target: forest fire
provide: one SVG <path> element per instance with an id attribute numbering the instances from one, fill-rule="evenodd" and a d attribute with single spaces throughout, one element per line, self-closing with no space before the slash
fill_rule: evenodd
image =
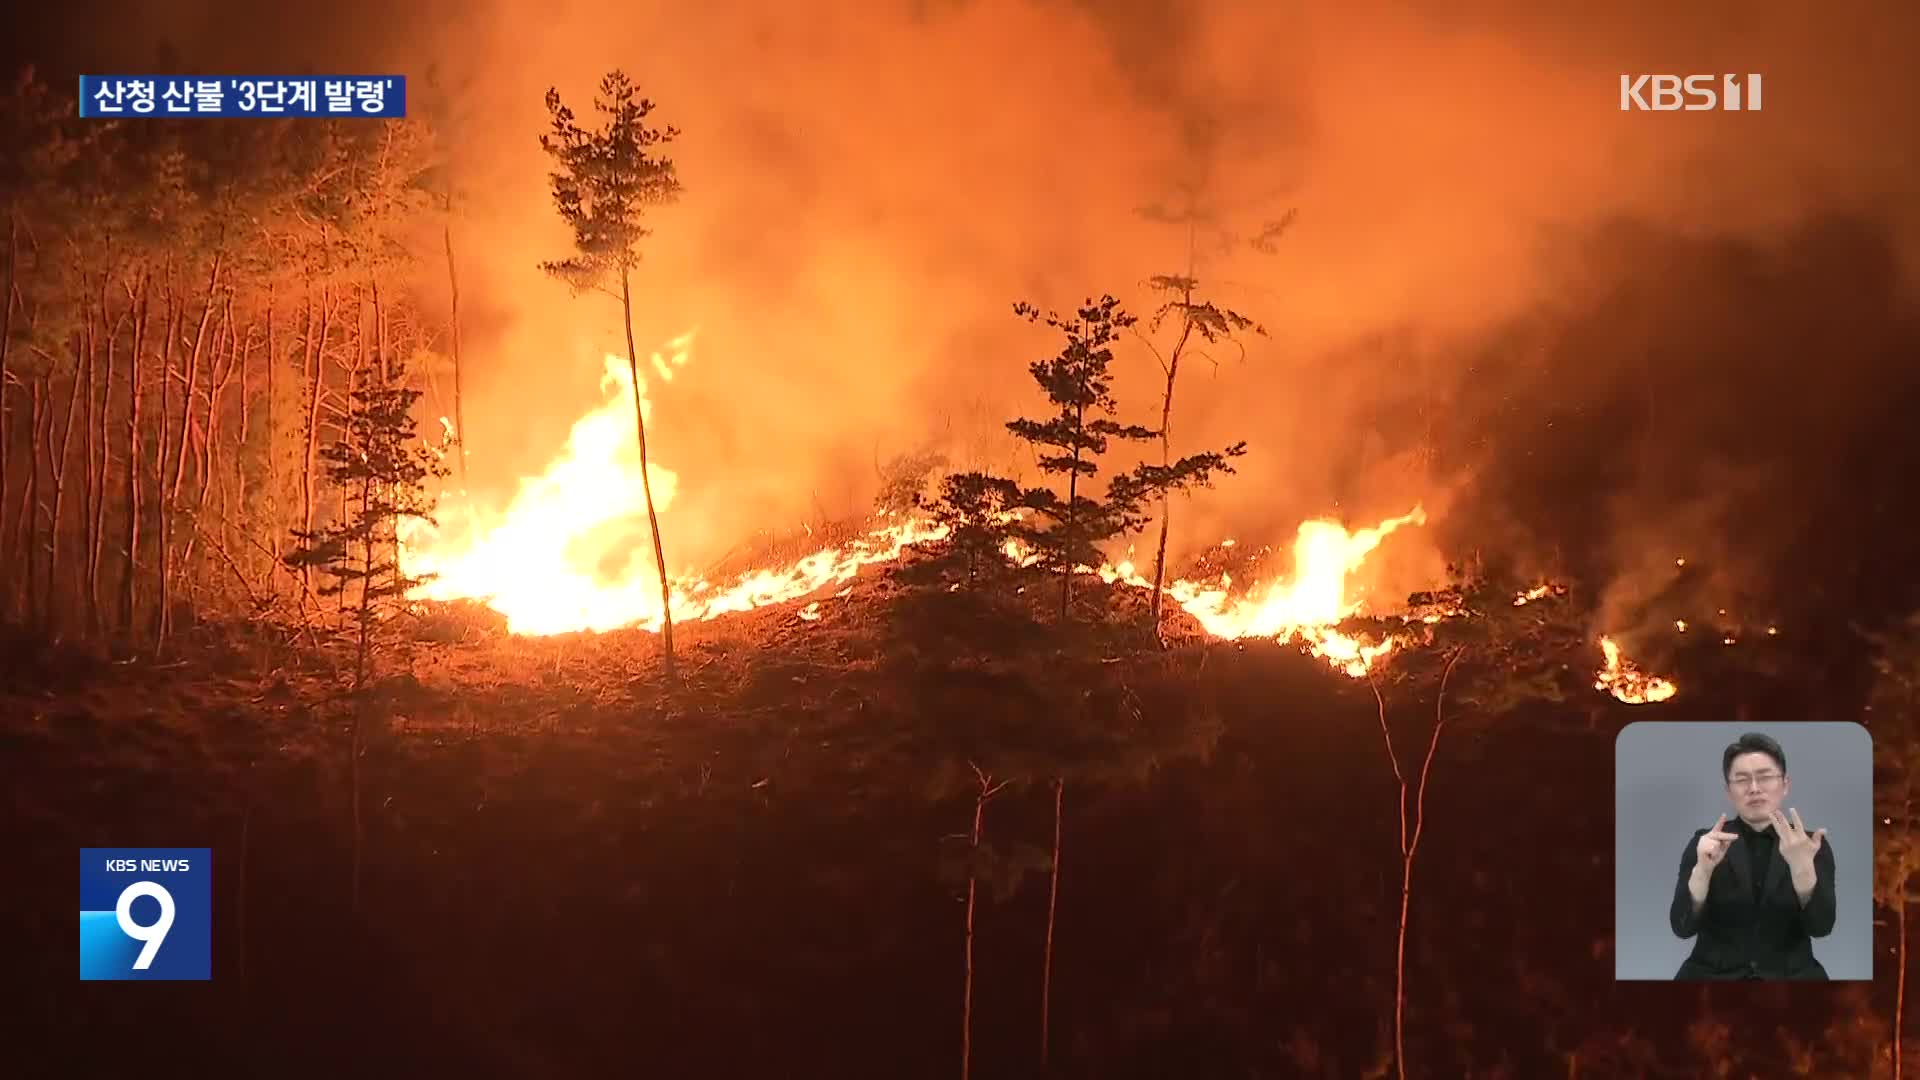
<path id="1" fill-rule="evenodd" d="M 1298 640 L 1312 653 L 1353 678 L 1363 677 L 1375 660 L 1391 651 L 1392 642 L 1369 643 L 1334 630 L 1333 625 L 1360 612 L 1362 605 L 1349 594 L 1348 579 L 1389 534 L 1404 526 L 1425 524 L 1425 510 L 1417 506 L 1408 513 L 1352 533 L 1337 522 L 1313 519 L 1300 525 L 1293 549 L 1293 577 L 1259 583 L 1237 596 L 1230 595 L 1231 580 L 1225 576 L 1210 582 L 1177 580 L 1166 585 L 1167 594 L 1214 636 L 1229 639 L 1267 636 L 1283 641 Z M 1131 561 L 1101 570 L 1102 577 L 1150 588 L 1152 583 L 1138 574 Z"/>
<path id="2" fill-rule="evenodd" d="M 506 510 L 495 515 L 469 503 L 441 513 L 442 525 L 411 527 L 403 538 L 404 567 L 411 576 L 434 575 L 413 594 L 420 599 L 480 599 L 505 616 L 511 633 L 539 636 L 585 630 L 606 631 L 631 625 L 657 631 L 663 621 L 657 579 L 631 523 L 644 520 L 645 507 L 630 402 L 633 383 L 624 358 L 608 355 L 601 388 L 607 400 L 575 422 L 563 450 L 540 476 L 525 478 Z M 937 538 L 943 531 L 927 521 L 908 520 L 874 531 L 847 544 L 813 553 L 784 568 L 756 570 L 724 584 L 684 577 L 673 584 L 674 620 L 699 620 L 803 597 L 831 584 L 851 579 L 861 566 L 894 558 L 909 544 Z M 671 505 L 678 481 L 673 471 L 649 462 L 655 505 L 664 511 Z M 686 359 L 691 335 L 682 335 L 668 358 L 655 354 L 651 367 L 665 378 Z M 652 414 L 643 377 L 640 389 L 644 411 Z"/>
<path id="3" fill-rule="evenodd" d="M 564 448 L 540 476 L 526 478 L 503 513 L 464 502 L 442 512 L 439 527 L 410 523 L 403 537 L 403 560 L 408 574 L 433 577 L 413 594 L 421 600 L 477 599 L 506 616 L 510 633 L 535 636 L 634 627 L 657 631 L 663 623 L 657 579 L 633 523 L 645 518 L 631 408 L 632 379 L 624 358 L 609 355 L 601 385 L 605 400 L 574 423 Z M 1333 625 L 1362 611 L 1348 580 L 1388 535 L 1405 526 L 1425 524 L 1426 512 L 1419 508 L 1353 533 L 1330 519 L 1302 523 L 1293 546 L 1293 573 L 1234 592 L 1231 578 L 1169 581 L 1164 592 L 1217 638 L 1294 640 L 1350 677 L 1362 677 L 1393 643 L 1372 643 L 1338 632 Z M 928 518 L 897 518 L 847 543 L 819 550 L 782 567 L 758 569 L 722 583 L 685 575 L 672 581 L 672 616 L 677 621 L 696 621 L 803 598 L 853 578 L 861 567 L 895 559 L 910 545 L 942 538 L 947 530 Z M 676 338 L 667 357 L 655 353 L 649 366 L 665 380 L 689 358 L 691 333 Z M 1111 583 L 1153 587 L 1129 560 L 1088 571 Z M 670 469 L 648 463 L 657 508 L 667 510 L 679 480 Z M 817 621 L 820 613 L 817 601 L 800 612 L 803 621 Z M 1016 562 L 1032 561 L 1010 540 L 1009 555 Z M 643 375 L 640 388 L 643 411 L 652 416 Z"/>
<path id="4" fill-rule="evenodd" d="M 17 867 L 0 928 L 35 997 L 4 1057 L 16 1075 L 126 1075 L 163 1039 L 184 1073 L 272 1059 L 282 1080 L 387 1072 L 582 1075 L 635 1058 L 663 1076 L 1468 1076 L 1906 1076 L 1916 1068 L 1912 782 L 1920 762 L 1920 537 L 1903 494 L 1920 471 L 1920 118 L 1920 68 L 1877 42 L 1920 39 L 1920 4 L 1874 4 L 1872 22 L 1759 4 L 1738 25 L 1631 4 L 1573 16 L 1543 5 L 1104 3 L 261 5 L 208 2 L 67 9 L 15 23 L 0 121 L 0 733 Z M 1736 927 L 1748 893 L 1675 868 L 1730 793 L 1766 802 L 1790 760 L 1808 841 L 1755 881 L 1776 918 Z M 94 981 L 199 981 L 191 1007 L 106 1004 Z M 1659 989 L 1731 975 L 1852 984 L 1833 994 Z M 1690 70 L 1740 107 L 1662 121 Z"/>
<path id="5" fill-rule="evenodd" d="M 1513 607 L 1520 607 L 1555 593 L 1555 587 L 1550 584 L 1543 584 L 1531 588 L 1517 595 L 1513 601 Z M 1565 590 L 1558 590 L 1562 595 Z"/>
<path id="6" fill-rule="evenodd" d="M 1595 688 L 1609 693 L 1622 702 L 1629 704 L 1654 703 L 1667 700 L 1677 694 L 1677 685 L 1670 680 L 1650 675 L 1642 670 L 1632 661 L 1624 656 L 1619 646 L 1610 637 L 1601 637 L 1600 643 L 1605 659 L 1605 665 L 1596 675 Z"/>

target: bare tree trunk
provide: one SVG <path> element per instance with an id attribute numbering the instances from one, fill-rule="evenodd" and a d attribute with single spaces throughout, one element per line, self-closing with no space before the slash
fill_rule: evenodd
<path id="1" fill-rule="evenodd" d="M 372 619 L 371 602 L 372 574 L 375 556 L 374 529 L 368 528 L 365 537 L 365 559 L 362 570 L 357 651 L 353 689 L 354 709 L 350 732 L 350 751 L 352 755 L 350 767 L 352 835 L 351 910 L 357 915 L 360 910 L 360 889 L 363 845 L 360 767 L 362 725 L 365 703 L 363 691 L 367 681 L 369 654 L 369 636 Z M 362 479 L 360 508 L 363 516 L 371 513 L 372 477 Z"/>
<path id="2" fill-rule="evenodd" d="M 363 702 L 356 691 L 350 728 L 350 766 L 349 770 L 352 840 L 350 882 L 350 911 L 357 916 L 360 911 L 362 860 L 362 822 L 360 760 Z M 365 652 L 365 629 L 364 624 L 361 631 L 361 654 Z"/>
<path id="3" fill-rule="evenodd" d="M 1456 647 L 1444 668 L 1436 698 L 1436 719 L 1420 774 L 1410 836 L 1406 810 L 1407 782 L 1399 767 L 1386 718 L 1384 699 L 1375 680 L 1369 679 L 1378 707 L 1380 725 L 1399 790 L 1400 847 L 1403 867 L 1400 911 L 1397 932 L 1395 974 L 1394 1035 L 1396 1076 L 1401 1080 L 1406 1078 L 1406 1058 L 1404 1040 L 1404 1018 L 1406 998 L 1405 957 L 1413 866 L 1424 824 L 1424 798 L 1431 767 L 1445 722 L 1444 695 L 1451 672 L 1466 649 Z"/>
<path id="4" fill-rule="evenodd" d="M 253 503 L 245 465 L 250 442 L 252 389 L 250 382 L 250 362 L 253 345 L 253 327 L 250 323 L 234 345 L 235 353 L 229 358 L 229 376 L 237 370 L 239 381 L 239 429 L 232 457 L 232 488 L 243 505 L 251 507 Z M 230 550 L 232 546 L 232 517 L 228 485 L 223 481 L 221 503 L 222 545 Z"/>
<path id="5" fill-rule="evenodd" d="M 365 351 L 371 353 L 374 371 L 378 377 L 377 385 L 384 385 L 386 381 L 384 324 L 383 310 L 378 287 L 377 276 L 369 274 L 369 290 L 372 308 L 372 325 L 371 329 L 372 343 Z"/>
<path id="6" fill-rule="evenodd" d="M 50 432 L 51 423 L 47 401 L 46 378 L 31 383 L 30 444 L 32 453 L 22 512 L 22 524 L 26 556 L 25 613 L 28 624 L 37 626 L 41 624 L 41 607 L 38 599 L 39 585 L 38 565 L 39 561 L 38 508 L 40 486 L 43 424 Z"/>
<path id="7" fill-rule="evenodd" d="M 304 412 L 303 433 L 312 429 L 317 418 L 318 400 L 318 388 L 312 363 L 317 322 L 311 280 L 303 282 L 302 304 L 299 333 L 302 365 L 302 387 L 309 393 Z M 301 501 L 299 521 L 302 529 L 310 530 L 312 526 L 313 500 L 313 462 L 311 440 L 303 440 L 302 457 L 299 480 Z M 303 571 L 303 579 L 308 575 Z"/>
<path id="8" fill-rule="evenodd" d="M 171 442 L 171 381 L 173 350 L 180 336 L 181 314 L 184 300 L 176 286 L 176 275 L 169 261 L 164 294 L 168 310 L 162 329 L 164 339 L 159 357 L 158 388 L 159 393 L 153 474 L 155 523 L 159 547 L 154 556 L 158 566 L 159 605 L 149 620 L 149 629 L 157 640 L 162 631 L 166 602 L 168 545 L 167 512 L 166 502 L 168 453 Z"/>
<path id="9" fill-rule="evenodd" d="M 347 384 L 345 388 L 346 415 L 340 430 L 340 444 L 350 450 L 352 446 L 353 432 L 352 424 L 355 412 L 355 397 L 361 374 L 367 364 L 367 340 L 365 312 L 365 293 L 357 293 L 354 317 L 354 359 L 347 371 Z M 351 520 L 351 489 L 344 483 L 340 490 L 339 514 L 341 523 Z M 337 596 L 338 610 L 345 612 L 350 599 L 344 588 Z"/>
<path id="10" fill-rule="evenodd" d="M 187 607 L 190 611 L 196 601 L 197 581 L 192 562 L 200 528 L 199 519 L 193 507 L 197 500 L 195 492 L 188 492 L 173 505 L 181 541 L 173 561 L 176 597 L 173 608 Z M 195 481 L 197 490 L 204 493 L 207 477 L 204 470 L 207 445 L 205 425 L 194 417 L 195 397 L 190 395 L 186 400 L 182 418 L 182 453 L 177 463 L 180 472 L 186 473 L 185 464 L 191 455 L 193 466 L 190 474 Z M 208 397 L 215 380 L 219 351 L 223 342 L 221 326 L 216 322 L 205 354 L 207 361 L 207 391 L 199 396 Z M 174 629 L 170 615 L 167 623 L 169 634 Z"/>
<path id="11" fill-rule="evenodd" d="M 324 377 L 325 348 L 330 334 L 334 305 L 330 286 L 323 283 L 317 338 L 310 333 L 305 351 L 308 385 L 308 395 L 303 472 L 303 530 L 311 533 L 317 496 L 315 471 L 317 466 L 320 403 Z M 302 567 L 303 590 L 311 594 L 311 567 Z"/>
<path id="12" fill-rule="evenodd" d="M 964 982 L 963 997 L 963 1027 L 962 1080 L 969 1080 L 971 1069 L 971 1032 L 974 968 L 974 945 L 977 886 L 976 874 L 970 866 L 968 880 L 966 906 Z M 971 834 L 970 851 L 976 855 L 981 841 L 985 798 L 977 798 Z"/>
<path id="13" fill-rule="evenodd" d="M 97 387 L 111 383 L 111 360 L 107 379 L 100 379 L 97 336 L 90 334 L 86 377 L 87 399 L 84 419 L 86 472 L 83 505 L 85 544 L 83 554 L 86 625 L 89 636 L 100 634 L 102 627 L 98 576 L 104 529 L 104 487 L 106 442 L 105 415 L 107 403 L 96 396 Z M 103 272 L 101 279 L 99 313 L 101 326 L 105 327 L 108 316 L 109 273 Z M 117 342 L 118 322 L 106 332 L 106 351 L 110 356 Z M 89 328 L 93 325 L 91 313 L 88 318 Z"/>
<path id="14" fill-rule="evenodd" d="M 232 381 L 238 361 L 239 336 L 233 323 L 232 293 L 229 289 L 226 295 L 221 323 L 216 326 L 213 348 L 209 351 L 206 423 L 202 434 L 198 467 L 199 488 L 190 531 L 184 545 L 182 570 L 191 602 L 201 577 L 194 573 L 193 558 L 202 532 L 210 497 L 217 483 L 220 488 L 223 506 L 226 498 L 226 484 L 220 480 L 217 465 L 222 413 L 221 404 L 225 389 Z M 227 354 L 224 367 L 219 363 L 222 344 Z M 198 609 L 196 601 L 189 611 Z M 226 517 L 222 514 L 223 529 Z"/>
<path id="15" fill-rule="evenodd" d="M 129 305 L 115 320 L 106 342 L 104 375 L 100 380 L 97 439 L 100 451 L 94 508 L 94 545 L 89 554 L 94 593 L 91 602 L 96 610 L 101 630 L 107 625 L 107 604 L 98 596 L 101 585 L 107 522 L 108 489 L 112 455 L 111 422 L 112 391 L 117 373 L 116 358 L 120 331 L 132 317 L 136 296 L 132 287 L 124 285 Z"/>
<path id="16" fill-rule="evenodd" d="M 8 362 L 17 288 L 18 228 L 17 214 L 9 207 L 4 296 L 0 298 L 0 617 L 5 617 L 11 606 L 13 554 L 7 518 L 6 501 L 11 479 L 9 453 L 11 436 L 5 397 L 9 385 Z"/>
<path id="17" fill-rule="evenodd" d="M 121 623 L 123 631 L 131 635 L 136 633 L 135 595 L 139 545 L 139 526 L 141 511 L 139 492 L 140 451 L 139 435 L 140 413 L 140 358 L 145 345 L 145 336 L 150 314 L 151 273 L 143 270 L 139 289 L 138 312 L 135 320 L 128 381 L 130 390 L 127 426 L 128 448 L 126 467 L 126 483 L 128 526 L 121 600 Z"/>
<path id="18" fill-rule="evenodd" d="M 1170 419 L 1179 361 L 1192 327 L 1191 318 L 1183 308 L 1183 330 L 1180 338 L 1170 355 L 1166 371 L 1160 438 L 1163 456 L 1163 466 L 1171 465 L 1170 436 Z M 1155 556 L 1151 619 L 1157 637 L 1161 624 L 1166 555 L 1170 530 L 1170 495 L 1164 489 L 1161 493 L 1161 518 Z M 1185 295 L 1190 303 L 1190 286 Z"/>
<path id="19" fill-rule="evenodd" d="M 1892 1030 L 1892 1044 L 1893 1080 L 1902 1080 L 1903 1069 L 1904 1021 L 1904 1003 L 1908 964 L 1908 911 L 1911 905 L 1909 897 L 1912 872 L 1909 855 L 1905 853 L 1912 845 L 1908 842 L 1899 861 L 1898 886 L 1893 897 L 1899 906 L 1897 914 L 1897 969 L 1895 1002 Z M 1913 806 L 1912 802 L 1913 768 L 1910 762 L 1906 774 L 1907 796 L 1904 803 L 1903 825 L 1910 833 L 1913 822 Z"/>
<path id="20" fill-rule="evenodd" d="M 108 506 L 111 499 L 113 446 L 113 393 L 118 375 L 117 358 L 121 333 L 134 322 L 139 291 L 131 280 L 121 282 L 120 289 L 126 293 L 127 305 L 116 318 L 105 348 L 105 370 L 101 379 L 98 417 L 100 454 L 97 496 L 94 511 L 96 516 L 95 549 L 89 554 L 94 564 L 93 574 L 97 589 L 106 590 L 104 562 L 110 521 Z M 103 632 L 110 624 L 109 599 L 95 600 Z M 133 339 L 129 344 L 137 348 L 143 343 Z"/>
<path id="21" fill-rule="evenodd" d="M 216 252 L 211 260 L 202 315 L 198 323 L 193 344 L 188 356 L 177 447 L 175 451 L 173 475 L 170 488 L 161 504 L 161 546 L 162 550 L 160 608 L 158 645 L 163 646 L 172 628 L 173 618 L 172 590 L 176 574 L 182 572 L 174 553 L 172 539 L 185 476 L 195 392 L 198 387 L 199 365 L 205 348 L 206 332 L 213 313 L 222 253 Z"/>
<path id="22" fill-rule="evenodd" d="M 990 799 L 1006 786 L 1007 780 L 995 785 L 990 774 L 985 773 L 976 765 L 972 765 L 979 787 L 972 824 L 966 904 L 965 969 L 963 1000 L 962 1080 L 970 1079 L 972 1045 L 971 1041 L 974 974 L 974 949 L 978 862 L 979 850 L 983 837 L 984 807 Z"/>
<path id="23" fill-rule="evenodd" d="M 1076 442 L 1073 451 L 1073 469 L 1069 472 L 1067 509 L 1064 525 L 1070 543 L 1073 536 L 1077 507 L 1077 494 L 1078 466 L 1081 460 L 1081 446 Z M 1067 557 L 1061 568 L 1061 593 L 1059 618 L 1062 623 L 1068 620 L 1073 568 L 1072 558 Z M 1084 431 L 1084 406 L 1076 408 L 1076 423 L 1078 430 Z"/>
<path id="24" fill-rule="evenodd" d="M 451 296 L 451 337 L 454 384 L 454 414 L 457 461 L 462 492 L 467 489 L 467 430 L 464 423 L 462 385 L 461 339 L 459 311 L 460 295 L 449 223 L 443 228 Z"/>
<path id="25" fill-rule="evenodd" d="M 374 285 L 375 344 L 378 376 L 377 388 L 384 391 L 394 386 L 394 374 L 391 345 L 388 334 L 391 311 L 381 304 L 376 279 Z M 390 554 L 389 581 L 398 594 L 403 571 L 397 547 L 397 519 L 383 520 L 376 530 L 383 554 Z"/>
<path id="26" fill-rule="evenodd" d="M 671 593 L 649 472 L 645 420 L 632 327 L 630 283 L 627 270 L 623 265 L 621 273 L 623 312 L 637 431 L 640 469 L 662 600 L 662 635 L 664 662 L 670 678 L 675 671 Z"/>
<path id="27" fill-rule="evenodd" d="M 1196 249 L 1196 223 L 1194 209 L 1190 206 L 1188 215 L 1189 233 L 1189 258 L 1182 291 L 1181 334 L 1170 354 L 1167 362 L 1160 436 L 1164 466 L 1171 465 L 1170 438 L 1170 419 L 1179 362 L 1193 328 L 1191 305 Z M 1163 605 L 1163 588 L 1166 553 L 1170 529 L 1170 493 L 1162 489 L 1161 496 L 1161 519 L 1157 542 L 1151 606 L 1151 619 L 1155 634 L 1159 638 Z"/>
<path id="28" fill-rule="evenodd" d="M 1055 825 L 1043 970 L 1041 1065 L 1044 1070 L 1050 1063 L 1050 1017 L 1051 975 L 1061 855 L 1064 787 L 1064 777 L 1057 777 L 1055 781 Z"/>
<path id="29" fill-rule="evenodd" d="M 1901 1080 L 1903 1072 L 1903 1056 L 1904 1002 L 1908 962 L 1908 910 L 1911 905 L 1904 894 L 1904 886 L 1898 900 L 1900 907 L 1897 918 L 1898 930 L 1896 996 L 1893 1023 L 1893 1080 Z"/>
<path id="30" fill-rule="evenodd" d="M 62 619 L 54 602 L 59 586 L 58 575 L 59 557 L 62 546 L 61 530 L 73 433 L 81 399 L 86 390 L 82 375 L 86 336 L 84 332 L 75 332 L 75 371 L 59 444 L 53 452 L 50 466 L 53 489 L 49 523 L 50 546 L 47 569 L 48 627 L 57 630 Z M 52 391 L 51 375 L 49 376 L 49 395 Z"/>
<path id="31" fill-rule="evenodd" d="M 249 794 L 248 802 L 243 811 L 239 843 L 237 879 L 236 884 L 236 909 L 235 948 L 238 980 L 243 990 L 247 980 L 247 945 L 246 924 L 247 866 L 252 798 Z"/>
<path id="32" fill-rule="evenodd" d="M 268 596 L 277 603 L 281 553 L 281 538 L 282 522 L 280 514 L 281 487 L 278 469 L 277 376 L 280 360 L 277 350 L 275 290 L 270 279 L 268 293 L 266 337 L 266 441 L 267 491 L 263 506 L 269 524 L 268 533 L 272 562 L 268 569 Z"/>

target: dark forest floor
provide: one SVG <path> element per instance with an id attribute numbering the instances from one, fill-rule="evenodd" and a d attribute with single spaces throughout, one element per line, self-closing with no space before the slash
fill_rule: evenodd
<path id="1" fill-rule="evenodd" d="M 160 661 L 111 662 L 60 650 L 14 648 L 0 695 L 0 756 L 8 765 L 0 832 L 14 856 L 3 903 L 10 1002 L 0 1016 L 12 1076 L 104 1075 L 163 1063 L 177 1075 L 758 1076 L 955 1076 L 959 1070 L 966 844 L 976 765 L 1011 784 L 986 807 L 985 836 L 998 856 L 977 917 L 974 1076 L 1037 1076 L 1053 776 L 1068 778 L 1053 978 L 1053 1076 L 1191 1077 L 1380 1076 L 1389 1057 L 1399 870 L 1395 788 L 1370 689 L 1283 645 L 1186 642 L 1163 652 L 1141 640 L 1125 598 L 1085 589 L 1087 604 L 1121 609 L 1063 631 L 1038 614 L 1046 588 L 951 593 L 886 571 L 803 620 L 798 603 L 680 628 L 681 684 L 669 687 L 654 636 L 641 632 L 424 644 L 382 659 L 382 680 L 356 705 L 327 666 L 242 627 L 202 627 Z M 1698 686 L 1664 706 L 1630 709 L 1600 695 L 1450 724 L 1438 751 L 1415 878 L 1408 957 L 1408 1076 L 1871 1076 L 1893 1002 L 1890 956 L 1872 988 L 1613 983 L 1611 798 L 1571 799 L 1544 778 L 1574 760 L 1611 762 L 1614 733 L 1635 718 L 1726 718 L 1735 705 Z M 209 984 L 80 983 L 75 979 L 74 848 L 171 845 L 214 848 L 215 980 Z M 1435 714 L 1422 655 L 1395 662 L 1416 678 L 1384 687 L 1403 767 L 1416 768 Z M 347 730 L 355 707 L 365 716 L 363 877 L 353 909 Z"/>

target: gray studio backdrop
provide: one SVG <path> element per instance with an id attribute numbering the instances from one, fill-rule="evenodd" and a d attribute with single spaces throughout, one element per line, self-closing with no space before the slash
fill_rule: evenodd
<path id="1" fill-rule="evenodd" d="M 1783 808 L 1796 807 L 1809 829 L 1827 828 L 1835 859 L 1837 917 L 1832 935 L 1813 940 L 1813 951 L 1833 980 L 1867 980 L 1872 978 L 1872 751 L 1869 733 L 1859 724 L 1794 722 L 1758 727 L 1744 724 L 1642 721 L 1625 726 L 1616 740 L 1615 890 L 1616 978 L 1622 980 L 1671 980 L 1695 942 L 1672 934 L 1669 914 L 1683 851 L 1695 830 L 1711 827 L 1721 812 L 1731 813 L 1720 772 L 1722 751 L 1747 730 L 1769 735 L 1782 745 L 1792 786 Z"/>

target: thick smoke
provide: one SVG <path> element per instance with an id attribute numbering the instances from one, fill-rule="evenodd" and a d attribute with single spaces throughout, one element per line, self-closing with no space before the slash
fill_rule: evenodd
<path id="1" fill-rule="evenodd" d="M 1015 298 L 1063 308 L 1108 290 L 1148 313 L 1147 277 L 1194 267 L 1213 297 L 1262 321 L 1270 335 L 1194 367 L 1180 389 L 1176 437 L 1189 450 L 1247 438 L 1242 474 L 1180 507 L 1181 541 L 1284 540 L 1301 517 L 1333 513 L 1364 523 L 1424 502 L 1436 521 L 1393 557 L 1415 578 L 1474 550 L 1605 589 L 1601 629 L 1637 632 L 1704 603 L 1769 619 L 1899 599 L 1866 584 L 1900 567 L 1889 516 L 1911 460 L 1920 166 L 1908 54 L 1920 16 L 1900 5 L 1689 9 L 1644 2 L 1588 12 L 1518 2 L 1448 5 L 1443 17 L 1394 5 L 930 0 L 816 5 L 575 3 L 337 10 L 324 27 L 226 3 L 127 18 L 125 40 L 75 48 L 133 56 L 170 34 L 188 66 L 436 69 L 458 92 L 459 169 L 469 195 L 456 233 L 465 279 L 474 464 L 497 492 L 542 464 L 595 395 L 600 352 L 619 350 L 617 310 L 542 279 L 534 264 L 565 252 L 537 144 L 549 85 L 584 113 L 599 75 L 623 66 L 684 134 L 673 148 L 688 194 L 659 216 L 640 280 L 639 340 L 658 343 L 698 325 L 693 363 L 656 397 L 656 455 L 682 478 L 670 521 L 686 566 L 719 555 L 744 531 L 862 509 L 880 459 L 933 445 L 963 463 L 1019 464 L 998 424 L 1038 405 L 1024 367 L 1054 343 L 1009 313 Z M 1765 111 L 1642 113 L 1617 108 L 1621 72 L 1761 72 Z M 1121 397 L 1137 419 L 1151 419 L 1158 369 L 1138 348 L 1122 356 Z M 1197 194 L 1204 219 L 1192 232 L 1140 213 Z M 1299 217 L 1269 253 L 1247 242 L 1290 209 Z"/>

